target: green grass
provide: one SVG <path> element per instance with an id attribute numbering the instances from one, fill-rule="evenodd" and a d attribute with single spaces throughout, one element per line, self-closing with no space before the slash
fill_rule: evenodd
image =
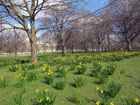
<path id="1" fill-rule="evenodd" d="M 115 62 L 117 66 L 117 69 L 113 75 L 109 76 L 109 80 L 108 80 L 107 84 L 99 85 L 96 78 L 91 76 L 91 72 L 93 65 L 92 63 L 88 64 L 86 64 L 87 70 L 85 73 L 85 74 L 80 75 L 76 73 L 76 69 L 75 71 L 68 71 L 66 78 L 67 82 L 66 83 L 66 88 L 65 86 L 64 90 L 57 90 L 56 88 L 46 84 L 45 81 L 45 75 L 46 74 L 42 73 L 42 68 L 37 69 L 34 71 L 38 72 L 39 78 L 39 79 L 29 82 L 27 82 L 26 87 L 26 91 L 24 97 L 24 104 L 27 105 L 33 105 L 32 101 L 35 97 L 35 89 L 39 88 L 38 89 L 43 91 L 46 87 L 50 91 L 55 95 L 56 95 L 55 105 L 76 105 L 70 101 L 70 97 L 72 96 L 73 91 L 79 92 L 80 91 L 81 98 L 84 100 L 82 104 L 83 105 L 95 105 L 95 102 L 99 99 L 98 95 L 96 91 L 96 87 L 104 88 L 106 89 L 108 85 L 111 81 L 114 81 L 122 85 L 121 91 L 119 93 L 116 97 L 111 99 L 111 101 L 113 101 L 115 105 L 123 105 L 124 101 L 124 100 L 129 98 L 133 99 L 137 97 L 140 99 L 140 56 L 136 56 L 138 57 L 132 57 L 129 59 L 125 59 L 121 61 L 117 62 Z M 16 75 L 21 72 L 23 72 L 21 70 L 17 72 L 12 72 L 8 71 L 8 68 L 3 66 L 4 67 L 0 67 L 0 76 L 2 76 L 7 77 L 8 81 L 8 87 L 4 88 L 0 88 L 0 105 L 10 105 L 10 101 L 12 100 L 15 95 L 21 92 L 21 88 L 17 88 L 16 85 Z M 87 83 L 83 87 L 77 88 L 76 88 L 73 86 L 74 78 L 78 76 L 79 77 L 85 78 Z M 58 78 L 60 77 L 57 77 L 58 73 L 56 73 L 56 76 L 54 82 L 54 86 L 59 79 Z M 52 66 L 51 67 L 52 71 L 56 71 L 56 67 Z M 119 75 L 119 71 L 120 73 L 123 69 L 125 71 L 123 74 Z M 23 57 L 18 57 L 15 59 L 21 59 L 25 57 Z M 43 56 L 47 54 L 43 54 L 39 56 Z M 67 70 L 69 70 L 69 68 L 67 65 Z M 7 61 L 8 59 L 7 57 L 7 59 L 5 58 Z M 48 54 L 49 56 L 51 55 L 49 54 Z M 54 55 L 56 54 L 51 54 Z M 1 61 L 1 57 L 0 59 Z"/>

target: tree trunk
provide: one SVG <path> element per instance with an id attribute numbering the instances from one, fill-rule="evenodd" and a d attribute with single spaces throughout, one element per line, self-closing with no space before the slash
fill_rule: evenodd
<path id="1" fill-rule="evenodd" d="M 66 56 L 66 46 L 64 45 L 62 45 L 62 56 Z"/>
<path id="2" fill-rule="evenodd" d="M 110 51 L 110 39 L 109 35 L 107 35 L 108 47 L 108 51 Z"/>
<path id="3" fill-rule="evenodd" d="M 31 25 L 31 33 L 29 33 L 29 36 L 31 48 L 31 62 L 36 63 L 38 62 L 37 55 L 37 43 L 36 34 L 35 30 L 36 32 L 35 27 L 35 19 L 33 16 L 30 21 Z"/>
<path id="4" fill-rule="evenodd" d="M 37 63 L 37 53 L 36 40 L 36 35 L 32 35 L 32 38 L 30 38 L 31 52 L 31 62 Z"/>
<path id="5" fill-rule="evenodd" d="M 88 49 L 85 42 L 83 42 L 84 52 L 88 52 Z"/>
<path id="6" fill-rule="evenodd" d="M 72 53 L 74 53 L 74 48 L 72 44 L 72 49 L 71 47 Z"/>
<path id="7" fill-rule="evenodd" d="M 17 41 L 17 36 L 15 32 L 15 58 L 17 55 L 17 48 L 18 44 Z"/>
<path id="8" fill-rule="evenodd" d="M 102 53 L 104 51 L 104 47 L 102 42 L 101 47 Z"/>
<path id="9" fill-rule="evenodd" d="M 17 49 L 15 47 L 15 58 L 17 55 Z"/>
<path id="10" fill-rule="evenodd" d="M 131 49 L 135 48 L 134 47 L 134 41 L 132 41 L 131 44 Z"/>
<path id="11" fill-rule="evenodd" d="M 127 42 L 127 51 L 130 51 L 130 44 L 131 43 Z"/>
<path id="12" fill-rule="evenodd" d="M 62 56 L 66 56 L 66 51 L 65 38 L 65 33 L 63 31 L 61 34 L 61 40 L 62 38 L 61 42 L 62 52 Z"/>
<path id="13" fill-rule="evenodd" d="M 100 43 L 98 43 L 98 48 L 97 49 L 99 53 L 100 50 Z"/>

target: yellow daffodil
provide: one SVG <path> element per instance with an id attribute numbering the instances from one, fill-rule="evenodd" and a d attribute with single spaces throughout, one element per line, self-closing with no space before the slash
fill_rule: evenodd
<path id="1" fill-rule="evenodd" d="M 46 101 L 50 100 L 50 97 L 47 96 L 46 99 Z"/>
<path id="2" fill-rule="evenodd" d="M 19 73 L 19 78 L 21 75 L 21 73 Z"/>
<path id="3" fill-rule="evenodd" d="M 100 91 L 102 95 L 104 93 L 105 92 L 101 89 Z"/>
<path id="4" fill-rule="evenodd" d="M 99 89 L 99 87 L 96 87 L 97 92 Z"/>
<path id="5" fill-rule="evenodd" d="M 43 90 L 47 93 L 48 91 L 48 89 Z"/>
<path id="6" fill-rule="evenodd" d="M 98 101 L 97 100 L 96 105 L 100 105 L 100 101 Z"/>
<path id="7" fill-rule="evenodd" d="M 137 103 L 139 103 L 139 99 L 137 98 L 136 98 L 133 100 Z"/>
<path id="8" fill-rule="evenodd" d="M 114 105 L 113 101 L 112 103 L 111 101 L 110 105 Z"/>
<path id="9" fill-rule="evenodd" d="M 43 101 L 41 97 L 39 101 L 41 103 Z"/>
<path id="10" fill-rule="evenodd" d="M 2 75 L 1 77 L 1 81 L 4 81 L 4 77 Z"/>
<path id="11" fill-rule="evenodd" d="M 39 89 L 36 89 L 35 91 L 36 95 L 39 91 Z"/>
<path id="12" fill-rule="evenodd" d="M 19 79 L 20 78 L 19 75 L 16 75 L 16 78 Z"/>

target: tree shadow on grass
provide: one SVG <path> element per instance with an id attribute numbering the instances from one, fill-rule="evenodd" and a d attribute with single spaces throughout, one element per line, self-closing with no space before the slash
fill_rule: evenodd
<path id="1" fill-rule="evenodd" d="M 136 88 L 140 89 L 140 86 L 135 85 Z"/>
<path id="2" fill-rule="evenodd" d="M 102 84 L 98 81 L 96 80 L 92 83 L 97 84 Z"/>
<path id="3" fill-rule="evenodd" d="M 76 88 L 75 84 L 73 83 L 69 83 L 69 85 Z"/>
<path id="4" fill-rule="evenodd" d="M 93 99 L 89 98 L 85 98 L 85 100 L 89 103 L 95 103 L 97 102 Z"/>
<path id="5" fill-rule="evenodd" d="M 92 77 L 93 77 L 93 75 L 89 73 L 88 72 L 87 76 Z"/>
<path id="6" fill-rule="evenodd" d="M 58 74 L 54 76 L 57 78 L 61 78 L 60 77 Z"/>
<path id="7" fill-rule="evenodd" d="M 130 78 L 134 78 L 132 76 L 128 75 L 126 75 L 126 77 Z"/>
<path id="8" fill-rule="evenodd" d="M 81 99 L 76 101 L 72 96 L 68 97 L 67 98 L 68 102 L 75 103 L 77 105 L 83 105 L 83 100 L 81 100 Z M 79 101 L 79 102 L 78 103 L 78 101 Z"/>
<path id="9" fill-rule="evenodd" d="M 66 98 L 68 101 L 73 103 L 72 97 L 66 97 Z"/>
<path id="10" fill-rule="evenodd" d="M 41 81 L 46 84 L 47 84 L 47 81 L 45 80 Z"/>
<path id="11" fill-rule="evenodd" d="M 77 72 L 73 72 L 73 74 L 78 75 L 82 75 Z"/>

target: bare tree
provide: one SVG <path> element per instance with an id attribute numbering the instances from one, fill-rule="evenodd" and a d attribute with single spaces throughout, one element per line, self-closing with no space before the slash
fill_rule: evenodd
<path id="1" fill-rule="evenodd" d="M 128 0 L 124 1 L 120 0 L 117 0 L 111 7 L 112 12 L 112 16 L 114 19 L 114 33 L 119 37 L 120 41 L 124 42 L 125 44 L 126 42 L 126 48 L 129 52 L 130 48 L 130 43 L 134 41 L 136 37 L 138 37 L 140 34 L 140 18 L 139 20 L 140 14 L 140 1 L 138 0 Z"/>
<path id="2" fill-rule="evenodd" d="M 50 18 L 47 17 L 41 20 L 42 21 L 42 25 L 44 26 L 48 26 L 48 22 L 49 23 L 51 24 L 49 25 L 58 24 L 55 26 L 50 30 L 57 40 L 59 47 L 60 49 L 61 47 L 62 55 L 62 56 L 66 56 L 66 51 L 67 41 L 70 37 L 71 33 L 71 24 L 75 19 L 76 14 L 78 14 L 77 10 L 76 9 L 75 5 L 71 4 L 71 5 L 64 7 L 60 9 L 57 10 L 59 11 L 50 11 Z M 45 14 L 48 15 L 48 12 Z"/>
<path id="3" fill-rule="evenodd" d="M 2 29 L 1 31 L 8 29 L 13 29 L 11 28 L 20 29 L 26 32 L 29 38 L 30 43 L 31 47 L 31 52 L 32 62 L 37 62 L 37 57 L 36 40 L 36 33 L 41 30 L 50 28 L 52 26 L 37 28 L 35 24 L 37 22 L 37 18 L 39 13 L 42 13 L 42 11 L 46 11 L 51 9 L 55 10 L 54 6 L 55 7 L 60 8 L 60 7 L 67 6 L 70 4 L 74 3 L 78 3 L 76 2 L 80 0 L 64 0 L 56 1 L 55 4 L 53 0 L 51 3 L 51 0 L 18 0 L 1 0 L 0 3 L 0 11 L 2 15 L 3 16 L 0 16 L 3 20 L 2 21 L 3 24 L 8 24 L 10 27 Z M 10 19 L 11 19 L 16 22 L 11 22 Z M 18 27 L 17 25 L 16 23 L 18 23 Z"/>

